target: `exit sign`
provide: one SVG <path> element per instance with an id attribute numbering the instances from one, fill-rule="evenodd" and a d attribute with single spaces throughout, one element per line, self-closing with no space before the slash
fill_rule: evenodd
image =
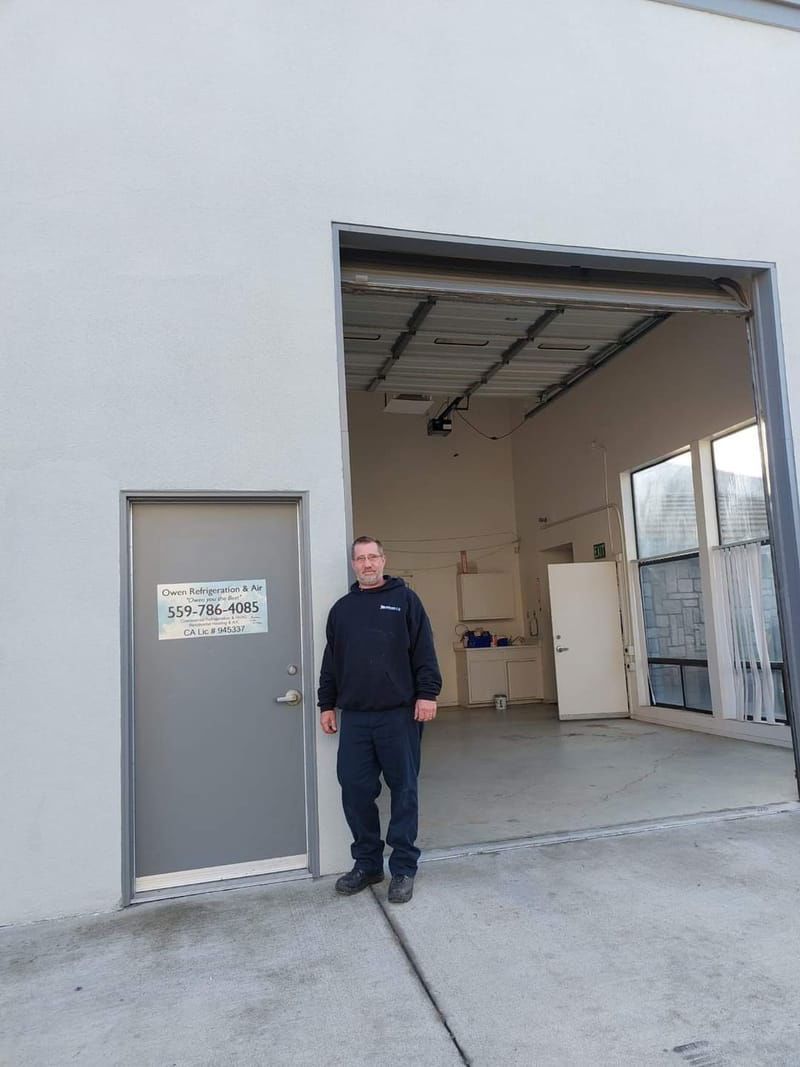
<path id="1" fill-rule="evenodd" d="M 593 554 L 595 559 L 606 559 L 606 546 L 604 542 L 593 544 Z"/>

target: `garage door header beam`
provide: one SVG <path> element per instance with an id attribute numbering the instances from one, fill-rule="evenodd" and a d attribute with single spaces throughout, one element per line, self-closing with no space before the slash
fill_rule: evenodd
<path id="1" fill-rule="evenodd" d="M 423 298 L 431 297 L 482 303 L 502 301 L 546 307 L 560 306 L 639 311 L 646 313 L 700 312 L 745 315 L 751 310 L 740 286 L 730 280 L 639 275 L 627 272 L 602 272 L 577 268 L 554 268 L 544 271 L 513 264 L 501 265 L 496 269 L 478 268 L 467 261 L 429 262 L 394 257 L 354 258 L 346 254 L 341 268 L 342 288 L 345 293 L 377 294 Z"/>

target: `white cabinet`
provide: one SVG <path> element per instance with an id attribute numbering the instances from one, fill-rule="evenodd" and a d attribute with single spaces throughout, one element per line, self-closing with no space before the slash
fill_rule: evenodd
<path id="1" fill-rule="evenodd" d="M 482 703 L 493 702 L 496 694 L 508 694 L 507 668 L 505 659 L 488 657 L 479 657 L 472 655 L 467 655 L 468 683 L 468 703 Z M 460 692 L 459 702 L 464 703 Z"/>
<path id="2" fill-rule="evenodd" d="M 458 693 L 459 703 L 463 706 L 493 703 L 495 695 L 504 694 L 513 702 L 543 700 L 543 689 L 540 651 L 538 645 L 527 645 L 498 648 L 456 650 Z"/>
<path id="3" fill-rule="evenodd" d="M 511 700 L 542 699 L 543 695 L 543 689 L 539 657 L 522 660 L 511 660 L 507 661 L 508 695 Z"/>
<path id="4" fill-rule="evenodd" d="M 459 618 L 463 621 L 484 621 L 496 619 L 510 619 L 514 617 L 516 610 L 513 579 L 511 574 L 500 572 L 485 572 L 481 573 L 466 573 L 457 575 L 458 589 Z"/>

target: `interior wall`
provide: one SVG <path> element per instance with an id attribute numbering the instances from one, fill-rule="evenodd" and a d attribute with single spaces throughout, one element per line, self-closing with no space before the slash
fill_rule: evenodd
<path id="1" fill-rule="evenodd" d="M 622 509 L 620 473 L 664 457 L 688 445 L 692 440 L 710 436 L 753 418 L 754 406 L 745 328 L 741 319 L 707 315 L 676 315 L 533 418 L 512 437 L 514 487 L 520 538 L 520 562 L 523 608 L 541 614 L 540 627 L 549 634 L 549 604 L 544 589 L 547 561 L 542 550 L 567 543 L 573 546 L 575 563 L 593 560 L 593 544 L 606 542 L 608 559 L 622 550 L 617 519 L 604 509 L 603 449 L 592 444 L 606 446 L 609 500 Z M 554 666 L 551 648 L 543 656 L 545 696 L 555 696 Z M 561 520 L 595 509 L 592 514 L 570 521 Z"/>
<path id="2" fill-rule="evenodd" d="M 446 437 L 428 437 L 425 417 L 384 413 L 384 393 L 350 392 L 348 398 L 352 489 L 355 536 L 368 533 L 384 542 L 388 559 L 387 574 L 409 575 L 430 616 L 443 677 L 442 704 L 456 704 L 455 628 L 459 621 L 456 578 L 460 549 L 465 549 L 476 571 L 507 571 L 515 578 L 517 612 L 507 620 L 484 620 L 483 625 L 493 633 L 506 636 L 523 635 L 512 466 L 511 438 L 497 442 L 483 438 L 455 415 L 452 433 Z M 513 413 L 509 401 L 474 400 L 468 418 L 485 433 L 500 435 L 511 429 Z"/>

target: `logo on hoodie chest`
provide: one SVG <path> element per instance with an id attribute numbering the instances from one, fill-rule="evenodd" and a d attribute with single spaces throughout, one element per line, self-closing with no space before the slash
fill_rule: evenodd
<path id="1" fill-rule="evenodd" d="M 386 604 L 380 604 L 380 610 L 387 610 L 395 612 L 401 612 L 402 608 L 399 606 L 390 605 Z"/>

